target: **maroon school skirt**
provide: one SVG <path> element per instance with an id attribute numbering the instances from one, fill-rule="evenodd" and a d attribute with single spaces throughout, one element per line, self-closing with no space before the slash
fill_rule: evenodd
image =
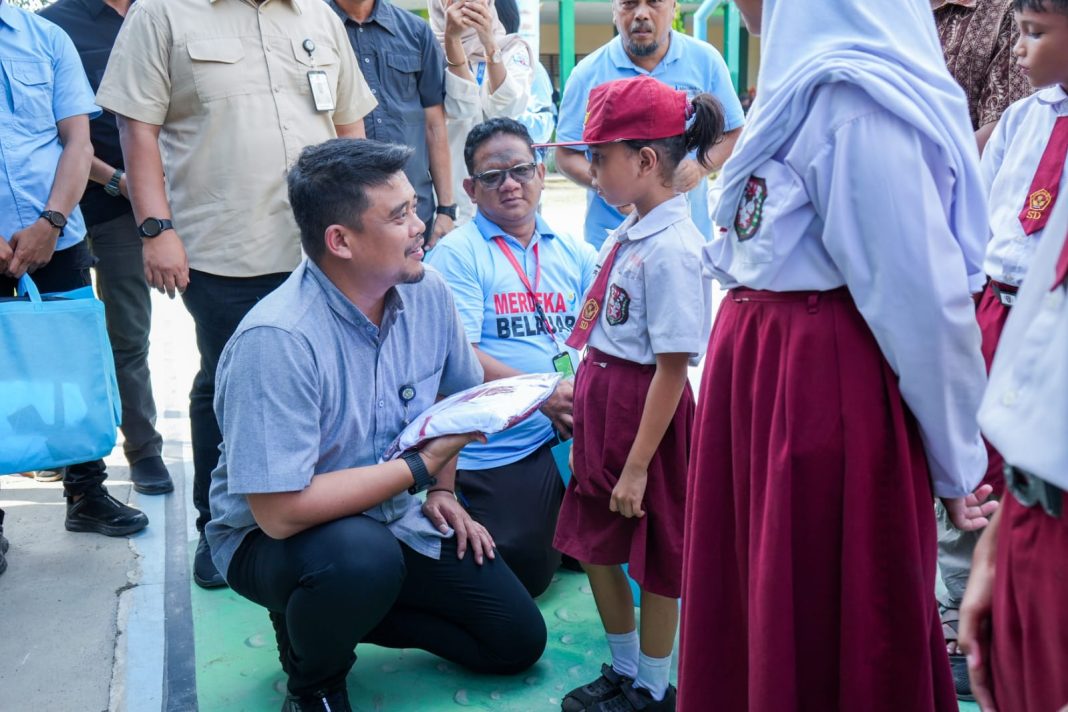
<path id="1" fill-rule="evenodd" d="M 1009 493 L 1002 501 L 999 529 L 993 602 L 992 660 L 995 698 L 999 712 L 1054 712 L 1068 705 L 1068 550 L 1068 496 L 1063 496 L 1061 517 L 1053 519 L 1039 506 L 1025 508 Z"/>
<path id="2" fill-rule="evenodd" d="M 1002 304 L 988 283 L 981 295 L 976 311 L 982 337 L 982 352 L 988 374 L 1011 308 Z M 1000 498 L 1003 494 L 1005 485 L 1004 478 L 1004 460 L 998 451 L 984 439 L 988 458 L 988 467 L 981 484 L 989 484 L 994 487 L 993 497 Z"/>
<path id="3" fill-rule="evenodd" d="M 683 528 L 688 457 L 695 407 L 691 388 L 687 383 L 673 418 L 648 469 L 648 482 L 643 502 L 645 517 L 628 519 L 609 510 L 610 498 L 629 453 L 637 432 L 655 367 L 619 359 L 590 348 L 576 377 L 574 397 L 574 472 L 561 505 L 554 542 L 555 548 L 581 562 L 601 565 L 628 564 L 628 572 L 642 590 L 667 597 L 678 598 L 681 590 Z"/>
<path id="4" fill-rule="evenodd" d="M 916 423 L 901 399 L 896 379 L 846 289 L 820 293 L 781 293 L 734 289 L 722 304 L 710 339 L 691 451 L 690 494 L 687 504 L 678 709 L 693 712 L 891 711 L 956 712 L 957 706 L 934 595 L 936 539 L 928 466 Z"/>

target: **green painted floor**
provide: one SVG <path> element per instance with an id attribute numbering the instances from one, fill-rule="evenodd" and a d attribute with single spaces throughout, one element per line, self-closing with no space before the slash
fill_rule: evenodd
<path id="1" fill-rule="evenodd" d="M 535 667 L 520 676 L 496 677 L 474 675 L 418 650 L 390 650 L 371 645 L 359 645 L 357 663 L 349 677 L 349 692 L 355 711 L 433 712 L 464 707 L 509 712 L 559 711 L 560 699 L 567 690 L 596 677 L 608 653 L 585 575 L 560 571 L 550 589 L 537 600 L 548 625 L 549 641 L 546 653 Z M 283 699 L 284 683 L 277 657 L 273 631 L 264 610 L 229 590 L 204 591 L 193 586 L 192 598 L 195 629 L 198 697 L 204 712 L 277 712 Z"/>
<path id="2" fill-rule="evenodd" d="M 545 655 L 536 666 L 519 677 L 476 676 L 426 653 L 414 650 L 396 651 L 369 645 L 359 645 L 357 663 L 348 679 L 351 701 L 356 712 L 438 712 L 466 708 L 513 712 L 557 711 L 564 692 L 597 676 L 601 662 L 607 658 L 607 650 L 585 575 L 560 571 L 549 591 L 537 600 L 548 625 L 549 641 Z M 192 600 L 196 644 L 197 682 L 200 709 L 204 712 L 278 712 L 284 695 L 284 682 L 277 658 L 273 631 L 264 610 L 227 589 L 207 592 L 193 585 Z M 979 712 L 976 705 L 962 703 L 961 712 Z"/>

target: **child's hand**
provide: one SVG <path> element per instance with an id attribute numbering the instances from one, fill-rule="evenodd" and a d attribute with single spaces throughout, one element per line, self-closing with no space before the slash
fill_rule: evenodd
<path id="1" fill-rule="evenodd" d="M 610 503 L 610 511 L 618 513 L 627 518 L 635 517 L 642 518 L 645 514 L 642 505 L 647 482 L 647 469 L 633 466 L 628 463 L 624 468 L 617 484 L 613 490 Z"/>

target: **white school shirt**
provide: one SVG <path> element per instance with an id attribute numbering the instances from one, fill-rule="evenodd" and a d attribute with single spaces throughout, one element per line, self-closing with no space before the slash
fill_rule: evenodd
<path id="1" fill-rule="evenodd" d="M 1068 231 L 1068 200 L 1056 203 L 1047 228 L 1047 237 L 1038 244 L 1027 278 L 1010 313 L 993 362 L 988 389 L 982 402 L 979 419 L 984 434 L 1009 463 L 1022 468 L 1068 491 L 1068 289 L 1063 285 L 1051 291 L 1056 264 Z"/>
<path id="2" fill-rule="evenodd" d="M 1033 179 L 1058 117 L 1068 115 L 1068 96 L 1060 86 L 1053 86 L 1014 103 L 1004 112 L 983 153 L 981 170 L 989 201 L 990 238 L 984 262 L 984 271 L 994 280 L 1016 286 L 1022 283 L 1045 229 L 1026 236 L 1019 218 L 1030 191 Z"/>
<path id="3" fill-rule="evenodd" d="M 691 366 L 696 366 L 704 354 L 711 326 L 711 283 L 702 276 L 701 253 L 705 240 L 692 221 L 686 196 L 680 194 L 654 208 L 640 220 L 634 212 L 606 239 L 598 256 L 596 275 L 616 241 L 622 243 L 612 266 L 600 315 L 589 337 L 588 345 L 612 356 L 642 364 L 656 364 L 656 353 L 688 353 Z"/>
<path id="4" fill-rule="evenodd" d="M 957 498 L 972 491 L 986 471 L 986 456 L 976 418 L 986 379 L 965 257 L 954 234 L 949 197 L 953 178 L 937 146 L 851 84 L 828 84 L 816 91 L 806 120 L 771 159 L 754 171 L 734 225 L 705 248 L 705 268 L 727 288 L 742 286 L 772 291 L 829 290 L 846 285 L 898 380 L 902 396 L 917 419 L 930 466 L 936 496 Z"/>

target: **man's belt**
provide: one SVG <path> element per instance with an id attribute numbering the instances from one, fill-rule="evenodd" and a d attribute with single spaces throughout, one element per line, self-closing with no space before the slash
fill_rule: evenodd
<path id="1" fill-rule="evenodd" d="M 1005 476 L 1008 488 L 1020 503 L 1026 507 L 1041 505 L 1046 513 L 1055 518 L 1059 518 L 1062 514 L 1063 490 L 1022 469 L 1006 464 L 1005 469 Z"/>
<path id="2" fill-rule="evenodd" d="M 1018 287 L 990 279 L 989 285 L 991 290 L 1003 306 L 1007 307 L 1011 307 L 1015 304 Z"/>

